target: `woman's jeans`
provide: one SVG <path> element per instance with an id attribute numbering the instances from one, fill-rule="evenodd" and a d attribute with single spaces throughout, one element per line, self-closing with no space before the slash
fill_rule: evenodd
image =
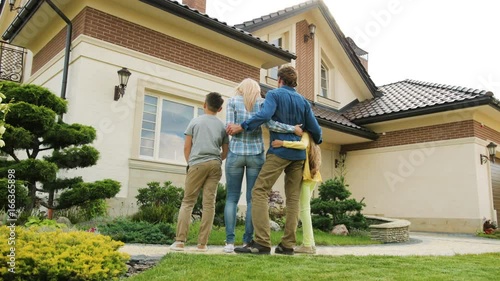
<path id="1" fill-rule="evenodd" d="M 253 234 L 254 230 L 252 222 L 252 206 L 251 202 L 252 198 L 252 189 L 265 160 L 264 152 L 257 155 L 238 155 L 229 151 L 225 164 L 226 182 L 226 202 L 224 212 L 224 216 L 226 232 L 226 243 L 230 244 L 234 244 L 235 240 L 235 230 L 237 214 L 237 207 L 240 197 L 244 172 L 246 175 L 246 199 L 247 207 L 245 221 L 245 232 L 243 238 L 243 243 L 249 243 L 253 238 Z"/>

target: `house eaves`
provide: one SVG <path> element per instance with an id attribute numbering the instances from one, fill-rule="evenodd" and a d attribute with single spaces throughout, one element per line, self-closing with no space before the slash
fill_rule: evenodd
<path id="1" fill-rule="evenodd" d="M 178 16 L 204 27 L 212 30 L 228 37 L 246 44 L 270 54 L 271 54 L 281 59 L 289 61 L 292 59 L 296 59 L 296 55 L 289 52 L 281 48 L 260 39 L 245 31 L 232 26 L 227 25 L 225 22 L 222 22 L 215 18 L 212 18 L 205 14 L 203 14 L 196 10 L 190 8 L 186 5 L 181 4 L 175 1 L 165 0 L 139 0 L 142 2 Z"/>
<path id="2" fill-rule="evenodd" d="M 2 35 L 2 39 L 8 41 L 12 41 L 23 28 L 26 24 L 40 7 L 43 4 L 44 0 L 29 0 L 21 9 L 13 21 Z"/>
<path id="3" fill-rule="evenodd" d="M 315 104 L 311 102 L 311 107 L 316 118 L 319 124 L 330 129 L 352 135 L 372 140 L 375 140 L 379 137 L 378 134 L 368 129 L 358 125 L 352 122 L 343 115 L 343 114 L 332 108 L 326 107 L 321 105 Z"/>
<path id="4" fill-rule="evenodd" d="M 500 112 L 500 101 L 494 98 L 492 92 L 456 86 L 452 86 L 411 80 L 406 80 L 379 87 L 384 95 L 356 104 L 343 113 L 350 121 L 358 125 L 363 125 L 436 113 L 475 107 L 485 105 L 490 105 Z"/>
<path id="5" fill-rule="evenodd" d="M 272 55 L 280 59 L 288 61 L 296 59 L 296 55 L 260 39 L 245 31 L 228 25 L 227 24 L 191 8 L 186 5 L 181 4 L 175 1 L 165 0 L 139 0 L 142 2 L 195 23 L 201 26 L 238 41 Z M 43 4 L 44 0 L 29 0 L 1 37 L 5 40 L 13 40 L 39 8 Z"/>
<path id="6" fill-rule="evenodd" d="M 318 8 L 323 16 L 351 62 L 371 93 L 373 97 L 379 96 L 380 92 L 378 88 L 372 80 L 365 68 L 361 63 L 358 57 L 338 25 L 327 7 L 322 0 L 312 0 L 281 10 L 277 12 L 236 25 L 234 27 L 250 32 L 257 30 L 283 20 L 316 8 Z"/>

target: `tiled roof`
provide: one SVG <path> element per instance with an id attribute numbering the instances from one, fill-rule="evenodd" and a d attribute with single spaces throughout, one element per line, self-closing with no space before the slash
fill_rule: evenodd
<path id="1" fill-rule="evenodd" d="M 235 27 L 246 30 L 252 31 L 259 28 L 259 24 L 264 24 L 268 25 L 271 21 L 278 20 L 282 20 L 285 18 L 295 15 L 295 12 L 302 12 L 306 9 L 313 6 L 313 4 L 317 4 L 319 0 L 311 0 L 306 2 L 295 5 L 278 11 L 273 13 L 256 18 L 252 20 L 246 21 L 241 24 L 237 24 Z"/>
<path id="2" fill-rule="evenodd" d="M 295 59 L 296 55 L 285 50 L 255 36 L 248 32 L 211 17 L 176 1 L 170 0 L 140 0 L 145 3 L 181 17 L 212 30 L 229 37 L 234 38 L 247 44 L 287 60 Z M 23 7 L 23 12 L 19 13 L 11 24 L 1 37 L 5 40 L 12 40 L 30 19 L 32 15 L 36 12 L 44 1 L 42 0 L 29 0 Z"/>
<path id="3" fill-rule="evenodd" d="M 350 120 L 358 124 L 365 124 L 375 120 L 380 121 L 388 120 L 416 115 L 427 114 L 434 112 L 463 108 L 473 105 L 487 104 L 494 101 L 493 94 L 487 91 L 463 87 L 424 82 L 413 80 L 402 81 L 382 86 L 380 88 L 382 96 L 361 102 L 355 105 L 343 114 Z"/>
<path id="4" fill-rule="evenodd" d="M 317 105 L 313 105 L 311 106 L 315 115 L 318 119 L 321 119 L 340 124 L 345 126 L 354 128 L 362 130 L 367 130 L 353 123 L 339 112 L 336 111 L 332 109 L 323 107 Z"/>

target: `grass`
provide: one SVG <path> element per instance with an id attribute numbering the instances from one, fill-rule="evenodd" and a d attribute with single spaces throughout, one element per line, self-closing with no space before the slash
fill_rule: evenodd
<path id="1" fill-rule="evenodd" d="M 491 234 L 480 233 L 476 234 L 480 237 L 495 239 L 500 239 L 500 231 L 496 230 L 498 231 L 495 231 L 495 232 Z"/>
<path id="2" fill-rule="evenodd" d="M 314 230 L 314 236 L 316 245 L 327 245 L 331 246 L 350 245 L 380 244 L 380 242 L 371 240 L 368 233 L 363 233 L 345 236 L 338 236 L 317 230 Z M 214 227 L 210 235 L 208 245 L 224 245 L 226 236 L 224 227 L 218 228 Z M 199 231 L 199 221 L 191 225 L 187 241 L 187 245 L 197 245 L 197 238 Z M 271 240 L 273 245 L 278 245 L 283 235 L 283 230 L 278 232 L 271 232 Z M 242 244 L 242 239 L 244 231 L 244 226 L 236 226 L 236 245 Z M 300 227 L 297 231 L 297 245 L 300 245 L 302 241 L 302 231 Z"/>
<path id="3" fill-rule="evenodd" d="M 243 255 L 203 255 L 179 253 L 171 253 L 166 255 L 158 265 L 141 274 L 125 279 L 129 281 L 180 280 L 202 280 L 206 281 L 215 280 L 219 281 L 230 280 L 263 280 L 270 281 L 279 280 L 308 281 L 312 279 L 316 281 L 325 280 L 411 280 L 497 280 L 500 273 L 498 262 L 500 258 L 500 253 L 475 255 L 437 256 L 319 256 L 281 256 L 273 255 L 265 256 Z"/>

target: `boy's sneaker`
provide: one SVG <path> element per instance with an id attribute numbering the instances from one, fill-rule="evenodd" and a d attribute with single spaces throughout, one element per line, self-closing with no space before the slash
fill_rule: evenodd
<path id="1" fill-rule="evenodd" d="M 259 244 L 252 240 L 249 244 L 244 247 L 237 247 L 233 250 L 237 253 L 248 254 L 265 254 L 269 255 L 271 251 L 271 249 L 270 247 L 266 247 Z"/>
<path id="2" fill-rule="evenodd" d="M 300 246 L 294 249 L 295 254 L 296 253 L 309 254 L 316 254 L 316 248 L 313 246 Z"/>
<path id="3" fill-rule="evenodd" d="M 230 243 L 228 244 L 226 244 L 223 250 L 224 250 L 225 253 L 230 253 L 234 252 L 235 246 L 234 248 L 234 244 Z"/>
<path id="4" fill-rule="evenodd" d="M 288 248 L 284 247 L 281 243 L 275 248 L 275 254 L 292 255 L 294 255 L 294 249 L 292 248 Z"/>
<path id="5" fill-rule="evenodd" d="M 184 251 L 184 242 L 178 241 L 174 242 L 170 247 L 170 250 L 177 251 Z"/>
<path id="6" fill-rule="evenodd" d="M 201 252 L 207 252 L 208 250 L 208 249 L 207 245 L 198 244 L 196 248 L 196 251 Z"/>

